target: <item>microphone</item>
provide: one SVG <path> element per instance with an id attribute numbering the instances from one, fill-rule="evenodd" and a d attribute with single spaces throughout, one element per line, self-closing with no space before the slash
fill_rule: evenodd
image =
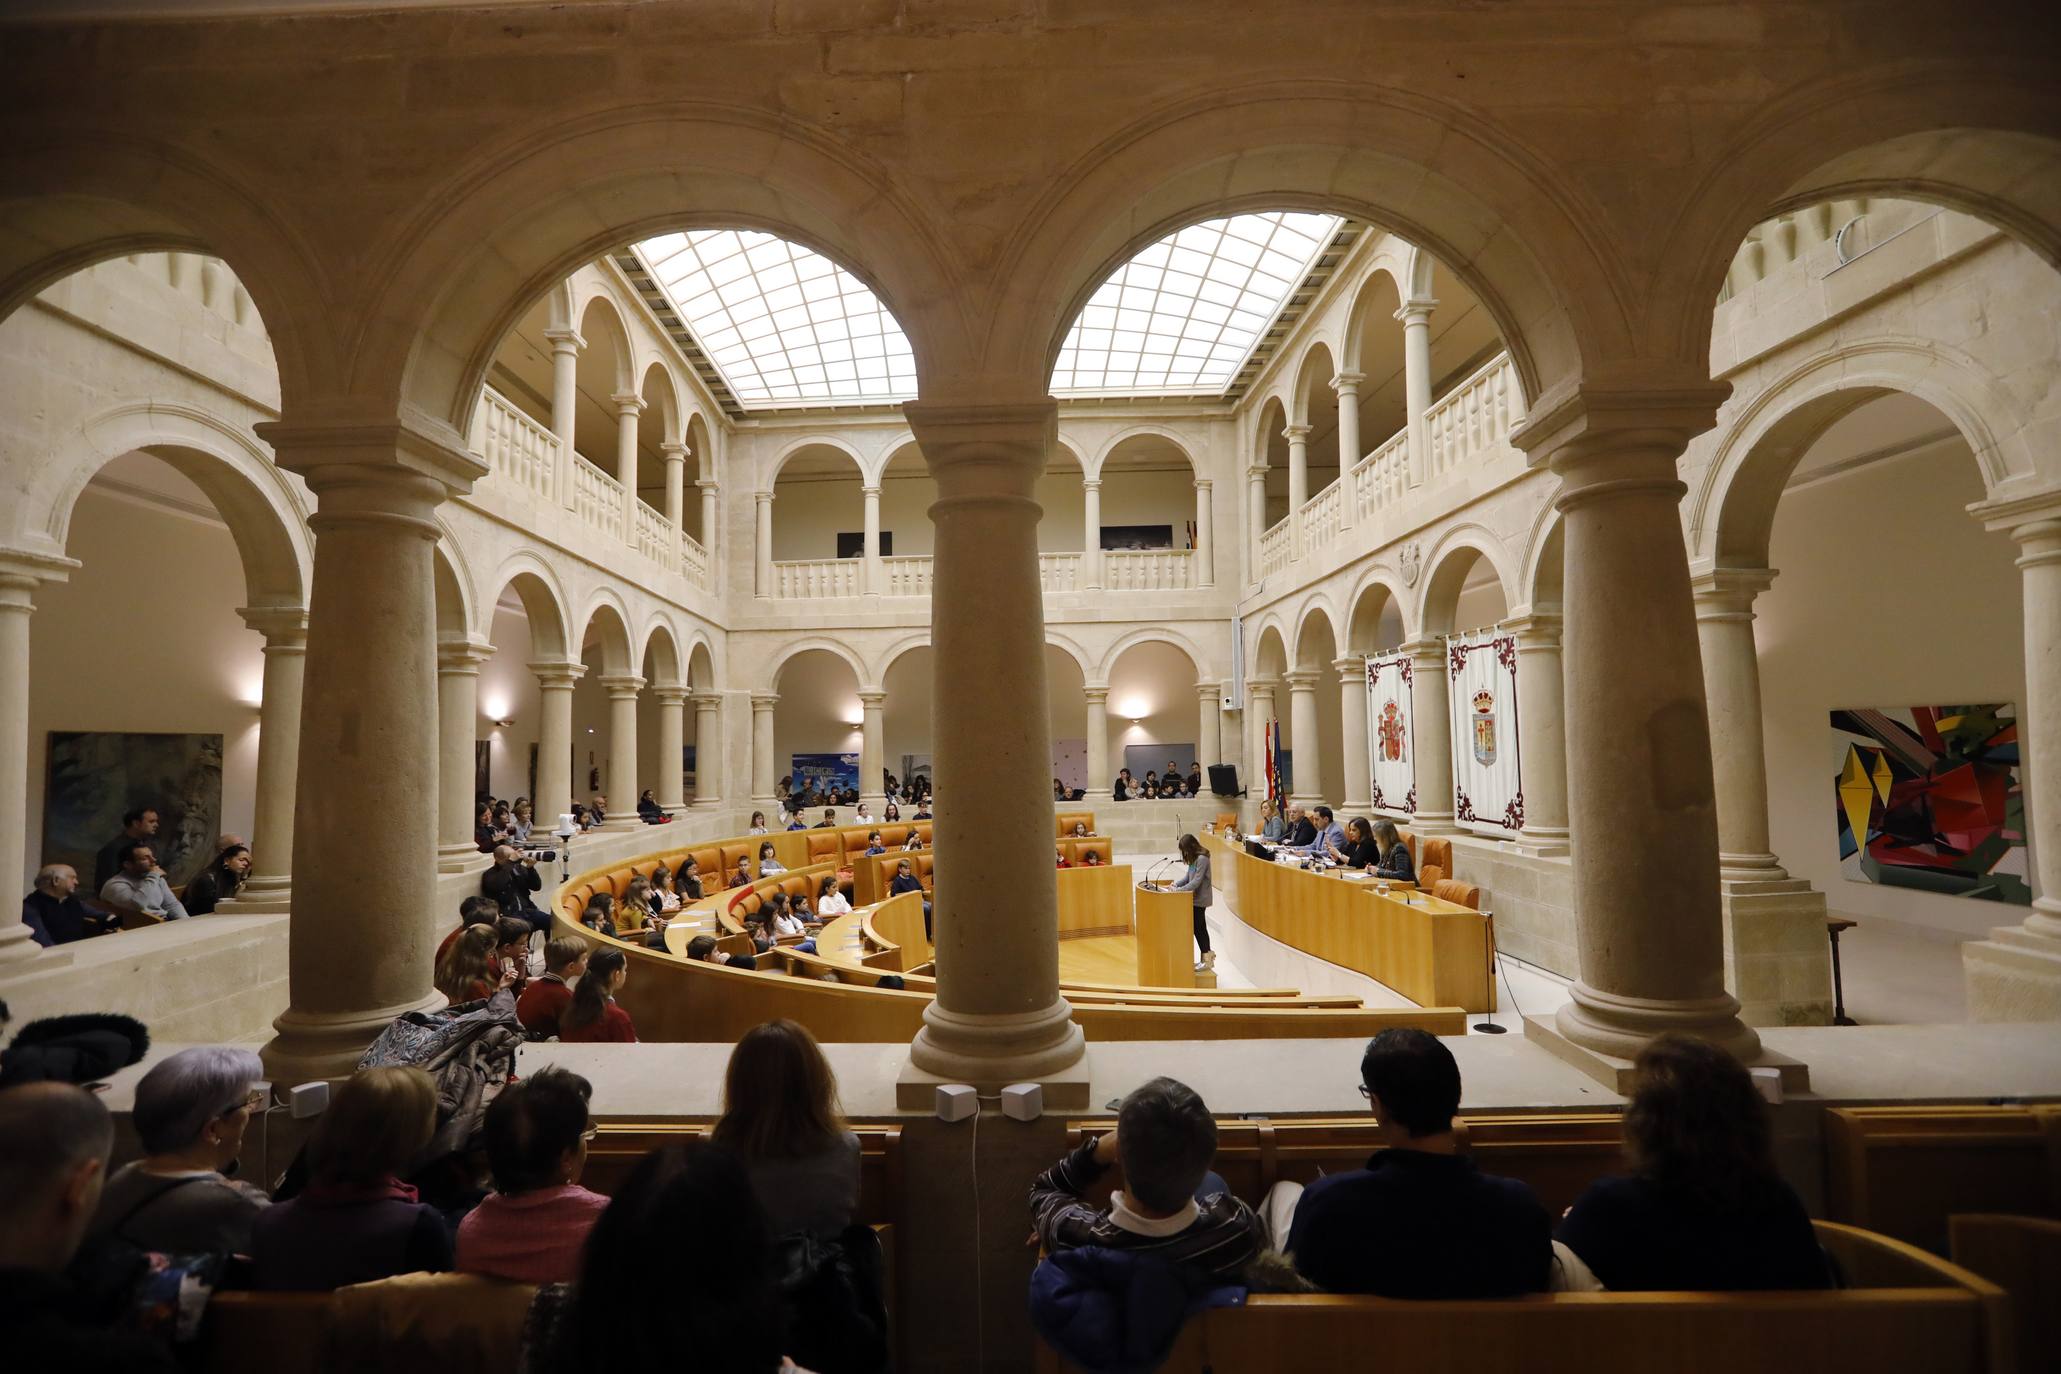
<path id="1" fill-rule="evenodd" d="M 1147 876 L 1140 882 L 1142 887 L 1152 883 L 1155 875 L 1160 868 L 1173 861 L 1163 857 L 1148 868 Z"/>

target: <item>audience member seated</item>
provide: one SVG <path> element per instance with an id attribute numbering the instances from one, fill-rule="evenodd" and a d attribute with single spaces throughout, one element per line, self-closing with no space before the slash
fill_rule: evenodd
<path id="1" fill-rule="evenodd" d="M 1056 858 L 1056 868 L 1065 869 L 1073 866 L 1067 855 L 1064 845 L 1057 845 L 1055 850 Z"/>
<path id="2" fill-rule="evenodd" d="M 585 973 L 590 944 L 584 938 L 570 935 L 550 939 L 544 950 L 544 972 L 530 983 L 516 999 L 516 1016 L 525 1031 L 537 1038 L 553 1038 L 559 1035 L 560 1020 L 572 999 L 572 984 Z"/>
<path id="3" fill-rule="evenodd" d="M 476 810 L 474 836 L 476 848 L 483 853 L 492 853 L 497 845 L 504 843 L 508 837 L 506 831 L 496 826 L 492 805 L 481 801 Z"/>
<path id="4" fill-rule="evenodd" d="M 1366 869 L 1378 867 L 1381 857 L 1380 847 L 1374 836 L 1373 822 L 1363 817 L 1356 817 L 1346 823 L 1343 844 L 1330 847 L 1326 855 L 1335 862 L 1356 869 Z"/>
<path id="5" fill-rule="evenodd" d="M 635 1043 L 636 1037 L 630 1016 L 616 1002 L 615 995 L 627 980 L 627 961 L 620 950 L 601 948 L 588 954 L 586 971 L 575 986 L 570 1002 L 559 1018 L 561 1041 L 571 1043 Z"/>
<path id="6" fill-rule="evenodd" d="M 908 852 L 917 852 L 923 850 L 924 844 L 922 835 L 912 828 L 907 835 L 903 843 L 903 851 Z"/>
<path id="7" fill-rule="evenodd" d="M 646 931 L 652 919 L 651 888 L 650 881 L 641 875 L 630 878 L 613 910 L 613 917 L 619 938 L 631 939 Z"/>
<path id="8" fill-rule="evenodd" d="M 1203 793 L 1204 780 L 1201 766 L 1199 761 L 1192 764 L 1184 782 L 1184 787 L 1187 794 L 1192 797 L 1200 797 Z"/>
<path id="9" fill-rule="evenodd" d="M 926 821 L 933 820 L 932 809 L 933 797 L 927 793 L 919 798 L 912 820 L 916 821 Z"/>
<path id="10" fill-rule="evenodd" d="M 1080 1145 L 1030 1185 L 1030 1208 L 1037 1237 L 1049 1255 L 1088 1246 L 1146 1254 L 1223 1280 L 1234 1278 L 1260 1251 L 1264 1239 L 1258 1217 L 1209 1170 L 1216 1151 L 1217 1125 L 1200 1096 L 1178 1080 L 1161 1076 L 1133 1090 L 1119 1104 L 1116 1130 Z M 1121 1162 L 1124 1188 L 1112 1193 L 1107 1208 L 1086 1201 L 1095 1183 L 1112 1164 Z"/>
<path id="11" fill-rule="evenodd" d="M 882 836 L 880 830 L 870 830 L 867 836 L 867 843 L 864 853 L 868 857 L 884 853 L 886 849 L 882 841 Z"/>
<path id="12" fill-rule="evenodd" d="M 1768 1110 L 1745 1067 L 1722 1048 L 1699 1039 L 1671 1032 L 1651 1040 L 1635 1058 L 1633 1091 L 1622 1122 L 1630 1174 L 1596 1181 L 1580 1196 L 1558 1225 L 1557 1237 L 1607 1289 L 1633 1291 L 1723 1291 L 1825 1288 L 1831 1279 L 1805 1206 L 1775 1170 Z"/>
<path id="13" fill-rule="evenodd" d="M 105 1106 L 90 1092 L 65 1082 L 25 1083 L 0 1092 L 0 1318 L 11 1368 L 46 1374 L 170 1374 L 177 1367 L 159 1344 L 142 1335 L 96 1329 L 79 1316 L 79 1293 L 64 1275 L 96 1212 L 113 1138 L 112 1120 Z"/>
<path id="14" fill-rule="evenodd" d="M 1374 871 L 1377 877 L 1398 881 L 1413 882 L 1416 877 L 1411 853 L 1393 822 L 1385 819 L 1374 824 L 1373 835 L 1380 857 Z"/>
<path id="15" fill-rule="evenodd" d="M 677 893 L 680 903 L 703 900 L 705 893 L 697 859 L 692 854 L 682 856 L 672 875 L 670 890 Z"/>
<path id="16" fill-rule="evenodd" d="M 1284 834 L 1283 820 L 1279 809 L 1271 798 L 1261 800 L 1259 812 L 1259 833 L 1261 838 L 1268 841 L 1280 841 Z"/>
<path id="17" fill-rule="evenodd" d="M 787 894 L 781 893 L 774 903 L 767 924 L 769 932 L 775 940 L 787 939 L 807 935 L 807 925 L 801 912 L 794 910 L 794 904 L 787 900 Z"/>
<path id="18" fill-rule="evenodd" d="M 815 915 L 818 923 L 826 922 L 836 917 L 848 914 L 853 910 L 851 903 L 841 889 L 835 874 L 825 874 L 821 880 L 815 905 Z"/>
<path id="19" fill-rule="evenodd" d="M 1317 826 L 1311 816 L 1307 815 L 1299 805 L 1289 804 L 1283 813 L 1283 833 L 1281 841 L 1283 847 L 1294 849 L 1304 848 L 1315 843 L 1318 832 Z"/>
<path id="20" fill-rule="evenodd" d="M 742 1165 L 721 1146 L 696 1140 L 660 1147 L 635 1165 L 591 1231 L 575 1284 L 541 1287 L 525 1325 L 521 1370 L 528 1374 L 592 1374 L 673 1369 L 689 1359 L 694 1370 L 718 1374 L 797 1374 L 784 1355 L 782 1304 L 771 1233 Z"/>
<path id="21" fill-rule="evenodd" d="M 825 807 L 822 818 L 817 824 L 816 828 L 834 828 L 837 824 L 834 808 Z"/>
<path id="22" fill-rule="evenodd" d="M 541 889 L 543 881 L 533 856 L 508 844 L 502 844 L 492 849 L 494 864 L 481 875 L 480 890 L 482 895 L 493 898 L 499 906 L 502 915 L 524 921 L 534 930 L 549 930 L 550 917 L 537 906 L 532 895 Z"/>
<path id="23" fill-rule="evenodd" d="M 118 928 L 118 919 L 89 907 L 77 896 L 78 878 L 74 868 L 64 864 L 51 864 L 38 871 L 33 891 L 23 899 L 22 918 L 36 944 L 48 947 L 108 933 Z"/>
<path id="24" fill-rule="evenodd" d="M 304 1155 L 310 1181 L 298 1196 L 264 1210 L 253 1225 L 253 1281 L 258 1290 L 322 1291 L 410 1272 L 449 1270 L 453 1243 L 443 1218 L 398 1177 L 430 1141 L 436 1125 L 437 1091 L 430 1074 L 417 1067 L 380 1067 L 361 1071 L 341 1085 L 316 1127 Z"/>
<path id="25" fill-rule="evenodd" d="M 843 1121 L 834 1074 L 812 1034 L 793 1020 L 778 1019 L 753 1028 L 738 1041 L 726 1069 L 722 1113 L 712 1129 L 712 1140 L 735 1154 L 748 1170 L 751 1185 L 776 1237 L 805 1232 L 828 1240 L 850 1226 L 858 1198 L 860 1174 L 860 1142 Z"/>
<path id="26" fill-rule="evenodd" d="M 96 853 L 92 889 L 96 893 L 120 871 L 128 846 L 138 842 L 151 842 L 160 826 L 159 812 L 154 808 L 146 806 L 126 813 L 122 821 L 122 830 Z"/>
<path id="27" fill-rule="evenodd" d="M 1316 857 L 1327 857 L 1333 848 L 1344 849 L 1345 832 L 1336 824 L 1332 808 L 1321 804 L 1312 808 L 1310 816 L 1305 818 L 1311 822 L 1313 833 L 1308 841 L 1289 845 L 1284 848 Z"/>
<path id="28" fill-rule="evenodd" d="M 650 892 L 651 908 L 654 916 L 668 918 L 678 913 L 684 903 L 677 889 L 674 870 L 661 863 L 654 870 L 650 879 Z M 682 871 L 686 872 L 693 861 L 690 855 L 682 860 Z"/>
<path id="29" fill-rule="evenodd" d="M 617 937 L 617 929 L 613 920 L 614 898 L 611 893 L 594 893 L 589 898 L 581 914 L 581 924 L 589 929 L 612 938 Z"/>
<path id="30" fill-rule="evenodd" d="M 455 1269 L 463 1272 L 533 1284 L 570 1282 L 578 1273 L 581 1250 L 609 1199 L 578 1185 L 594 1130 L 589 1119 L 590 1084 L 584 1077 L 554 1066 L 506 1086 L 485 1112 L 482 1135 L 494 1189 L 457 1227 Z"/>
<path id="31" fill-rule="evenodd" d="M 747 833 L 753 835 L 762 835 L 768 833 L 765 813 L 761 811 L 754 811 L 751 816 L 750 823 Z"/>
<path id="32" fill-rule="evenodd" d="M 752 871 L 751 858 L 747 855 L 742 855 L 738 858 L 736 870 L 730 875 L 729 886 L 733 888 L 749 887 L 755 880 Z"/>
<path id="33" fill-rule="evenodd" d="M 758 852 L 759 877 L 773 876 L 786 872 L 785 866 L 778 861 L 772 842 L 762 842 Z"/>
<path id="34" fill-rule="evenodd" d="M 240 889 L 252 866 L 252 857 L 248 846 L 237 842 L 221 850 L 212 864 L 187 884 L 181 899 L 189 914 L 195 916 L 213 913 L 221 901 L 233 898 Z"/>
<path id="35" fill-rule="evenodd" d="M 607 800 L 604 794 L 597 792 L 593 795 L 590 811 L 593 823 L 596 827 L 602 824 L 607 820 Z"/>
<path id="36" fill-rule="evenodd" d="M 889 895 L 894 896 L 910 892 L 924 892 L 921 881 L 916 875 L 910 861 L 904 860 L 898 864 L 896 872 L 890 882 Z M 933 905 L 927 894 L 923 900 L 923 912 L 927 939 L 933 939 Z"/>
<path id="37" fill-rule="evenodd" d="M 514 971 L 497 968 L 498 934 L 495 925 L 477 924 L 467 928 L 439 961 L 434 972 L 433 986 L 454 1005 L 477 1001 L 491 996 L 497 987 L 514 983 Z"/>
<path id="38" fill-rule="evenodd" d="M 1104 860 L 1100 851 L 1094 848 L 1083 848 L 1080 866 L 1087 867 L 1096 867 L 1104 865 Z"/>
<path id="39" fill-rule="evenodd" d="M 518 798 L 513 805 L 509 830 L 509 841 L 520 845 L 528 841 L 534 828 L 534 817 L 532 804 L 525 798 Z"/>
<path id="40" fill-rule="evenodd" d="M 244 1254 L 250 1251 L 252 1223 L 271 1200 L 260 1189 L 231 1178 L 250 1122 L 268 1105 L 259 1085 L 266 1073 L 256 1053 L 232 1047 L 195 1047 L 176 1052 L 152 1067 L 135 1085 L 131 1120 L 145 1157 L 118 1170 L 108 1179 L 88 1236 L 94 1243 L 111 1239 L 145 1250 L 168 1253 Z"/>
<path id="41" fill-rule="evenodd" d="M 900 822 L 900 808 L 892 799 L 884 804 L 882 819 L 883 824 L 891 824 Z"/>
<path id="42" fill-rule="evenodd" d="M 1518 1181 L 1485 1174 L 1459 1153 L 1451 1122 L 1461 1099 L 1461 1075 L 1450 1050 L 1433 1035 L 1418 1029 L 1390 1029 L 1370 1040 L 1361 1063 L 1362 1086 L 1384 1143 L 1363 1169 L 1324 1176 L 1301 1191 L 1284 1245 L 1301 1274 L 1325 1290 L 1407 1299 L 1496 1298 L 1546 1290 L 1553 1262 L 1551 1221 L 1530 1188 Z M 1282 1184 L 1267 1199 L 1270 1220 L 1283 1212 L 1295 1185 Z"/>
<path id="43" fill-rule="evenodd" d="M 440 964 L 450 949 L 467 928 L 475 924 L 494 924 L 501 914 L 498 902 L 482 895 L 473 895 L 461 900 L 458 926 L 443 938 L 437 950 L 434 963 Z"/>
<path id="44" fill-rule="evenodd" d="M 646 789 L 640 793 L 637 804 L 637 810 L 640 820 L 647 824 L 660 824 L 665 822 L 668 818 L 663 808 L 657 803 L 653 789 Z"/>
<path id="45" fill-rule="evenodd" d="M 120 909 L 131 910 L 168 920 L 184 919 L 189 913 L 171 889 L 162 870 L 158 868 L 153 846 L 146 842 L 134 841 L 121 857 L 119 870 L 102 886 L 98 895 L 102 901 Z"/>

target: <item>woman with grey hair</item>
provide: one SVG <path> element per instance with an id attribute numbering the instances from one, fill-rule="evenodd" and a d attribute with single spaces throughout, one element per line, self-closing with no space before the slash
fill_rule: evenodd
<path id="1" fill-rule="evenodd" d="M 95 1239 L 117 1237 L 143 1249 L 171 1253 L 248 1253 L 254 1217 L 270 1203 L 265 1192 L 232 1178 L 249 1123 L 267 1105 L 257 1086 L 264 1074 L 260 1058 L 249 1050 L 227 1047 L 195 1047 L 176 1052 L 150 1069 L 137 1084 L 131 1118 L 146 1157 L 117 1171 L 107 1181 L 90 1235 Z"/>

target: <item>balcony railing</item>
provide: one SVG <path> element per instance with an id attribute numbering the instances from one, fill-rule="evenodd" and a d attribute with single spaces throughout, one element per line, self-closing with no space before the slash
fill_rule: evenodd
<path id="1" fill-rule="evenodd" d="M 1118 591 L 1184 589 L 1191 585 L 1191 551 L 1184 549 L 1161 550 L 1107 550 L 1103 552 L 1105 588 Z"/>
<path id="2" fill-rule="evenodd" d="M 635 505 L 637 550 L 668 571 L 680 572 L 680 540 L 685 537 L 658 511 L 640 500 Z"/>
<path id="3" fill-rule="evenodd" d="M 1262 577 L 1287 569 L 1290 562 L 1292 547 L 1290 533 L 1290 517 L 1286 517 L 1265 531 L 1262 537 L 1260 555 Z"/>
<path id="4" fill-rule="evenodd" d="M 1344 483 L 1335 482 L 1307 501 L 1298 515 L 1300 522 L 1304 550 L 1316 549 L 1328 543 L 1342 531 Z"/>
<path id="5" fill-rule="evenodd" d="M 490 387 L 485 389 L 475 417 L 473 446 L 489 464 L 493 472 L 525 491 L 548 500 L 555 499 L 559 444 L 557 436 Z"/>
<path id="6" fill-rule="evenodd" d="M 862 559 L 828 559 L 778 561 L 773 564 L 775 597 L 782 599 L 813 599 L 857 596 L 861 592 Z"/>
<path id="7" fill-rule="evenodd" d="M 917 556 L 883 557 L 881 563 L 885 595 L 899 597 L 930 596 L 932 584 L 932 559 L 929 555 Z"/>
<path id="8" fill-rule="evenodd" d="M 1429 446 L 1427 481 L 1436 481 L 1459 468 L 1465 462 L 1493 448 L 1507 445 L 1511 429 L 1523 416 L 1522 396 L 1509 355 L 1499 354 L 1437 402 L 1426 415 Z"/>
<path id="9" fill-rule="evenodd" d="M 1045 593 L 1072 592 L 1078 588 L 1084 555 L 1077 553 L 1040 553 L 1040 573 L 1042 589 Z"/>
<path id="10" fill-rule="evenodd" d="M 622 542 L 623 494 L 621 485 L 612 477 L 575 452 L 573 456 L 574 510 L 581 521 L 612 539 Z"/>
<path id="11" fill-rule="evenodd" d="M 709 556 L 704 546 L 690 535 L 682 532 L 680 536 L 681 570 L 688 579 L 697 585 L 711 588 Z"/>
<path id="12" fill-rule="evenodd" d="M 1351 475 L 1356 523 L 1375 512 L 1400 500 L 1408 485 L 1408 432 L 1405 428 L 1356 465 Z"/>

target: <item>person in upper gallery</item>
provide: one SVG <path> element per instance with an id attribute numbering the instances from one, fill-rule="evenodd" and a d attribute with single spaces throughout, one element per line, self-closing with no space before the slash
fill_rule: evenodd
<path id="1" fill-rule="evenodd" d="M 77 894 L 78 875 L 70 865 L 51 863 L 37 872 L 34 889 L 22 902 L 22 918 L 36 944 L 47 947 L 109 933 L 119 928 L 118 918 L 88 906 Z"/>
<path id="2" fill-rule="evenodd" d="M 474 829 L 474 842 L 480 852 L 491 853 L 498 844 L 504 843 L 507 837 L 506 833 L 495 826 L 493 810 L 489 803 L 482 802 L 477 806 Z"/>
<path id="3" fill-rule="evenodd" d="M 1162 794 L 1178 798 L 1190 794 L 1184 779 L 1178 767 L 1177 761 L 1169 760 L 1167 767 L 1162 776 Z"/>
<path id="4" fill-rule="evenodd" d="M 126 854 L 125 846 L 141 841 L 151 842 L 159 827 L 160 817 L 156 807 L 145 806 L 126 813 L 122 819 L 122 830 L 98 851 L 95 858 L 91 891 L 97 894 L 120 869 Z"/>
<path id="5" fill-rule="evenodd" d="M 437 964 L 432 985 L 455 1005 L 477 1001 L 490 997 L 497 988 L 511 986 L 516 978 L 515 969 L 496 967 L 496 955 L 499 944 L 497 929 L 494 925 L 477 924 L 464 931 Z"/>
<path id="6" fill-rule="evenodd" d="M 654 789 L 644 789 L 638 797 L 637 810 L 640 820 L 647 824 L 662 824 L 667 818 L 664 809 L 656 802 Z"/>
<path id="7" fill-rule="evenodd" d="M 1166 891 L 1183 891 L 1192 893 L 1193 934 L 1199 952 L 1195 972 L 1213 971 L 1216 960 L 1211 947 L 1206 918 L 1207 912 L 1213 901 L 1209 857 L 1192 833 L 1184 833 L 1178 838 L 1177 847 L 1186 868 L 1181 878 L 1165 884 Z"/>
<path id="8" fill-rule="evenodd" d="M 1402 840 L 1401 834 L 1393 822 L 1383 819 L 1373 825 L 1373 837 L 1379 852 L 1379 860 L 1374 869 L 1375 877 L 1394 881 L 1415 882 L 1414 862 L 1408 847 Z"/>
<path id="9" fill-rule="evenodd" d="M 599 826 L 607 821 L 607 800 L 604 794 L 597 791 L 593 795 L 590 810 L 595 825 Z"/>
<path id="10" fill-rule="evenodd" d="M 559 1039 L 566 1043 L 586 1043 L 601 1042 L 634 1043 L 637 1039 L 630 1015 L 617 1004 L 615 995 L 627 981 L 627 961 L 621 950 L 602 948 L 589 953 L 587 969 L 574 988 L 571 1001 L 559 1019 Z"/>
<path id="11" fill-rule="evenodd" d="M 541 889 L 543 881 L 532 855 L 504 842 L 493 849 L 493 864 L 481 875 L 479 886 L 480 893 L 495 900 L 503 916 L 523 921 L 534 930 L 549 930 L 551 922 L 549 915 L 538 907 L 532 895 Z"/>
<path id="12" fill-rule="evenodd" d="M 1581 1195 L 1559 1223 L 1556 1238 L 1587 1266 L 1604 1288 L 1622 1291 L 1734 1291 L 1826 1288 L 1832 1280 L 1805 1206 L 1775 1168 L 1769 1112 L 1745 1067 L 1722 1047 L 1681 1033 L 1664 1033 L 1645 1044 L 1634 1061 L 1632 1093 L 1624 1114 L 1623 1131 L 1629 1174 L 1597 1180 Z"/>
<path id="13" fill-rule="evenodd" d="M 166 1253 L 248 1254 L 253 1220 L 271 1201 L 263 1191 L 232 1178 L 250 1122 L 268 1105 L 259 1085 L 266 1075 L 259 1057 L 251 1050 L 221 1046 L 199 1046 L 177 1051 L 154 1065 L 136 1084 L 131 1117 L 144 1157 L 118 1169 L 107 1181 L 89 1235 L 96 1241 L 112 1238 L 144 1250 Z"/>
<path id="14" fill-rule="evenodd" d="M 843 1121 L 834 1074 L 813 1036 L 797 1022 L 782 1018 L 754 1027 L 741 1037 L 731 1055 L 724 1079 L 722 1112 L 710 1134 L 715 1143 L 731 1150 L 744 1162 L 761 1205 L 766 1208 L 776 1237 L 802 1232 L 831 1239 L 851 1223 L 858 1199 L 860 1143 Z"/>
<path id="15" fill-rule="evenodd" d="M 294 1199 L 265 1209 L 253 1222 L 252 1286 L 264 1291 L 324 1291 L 405 1273 L 446 1271 L 452 1264 L 452 1238 L 443 1217 L 398 1176 L 433 1138 L 439 1101 L 434 1080 L 421 1068 L 411 1066 L 364 1069 L 342 1084 L 319 1121 L 305 1151 L 310 1182 Z"/>
<path id="16" fill-rule="evenodd" d="M 182 900 L 190 915 L 212 914 L 221 901 L 234 898 L 250 872 L 253 858 L 247 845 L 235 843 L 221 850 L 212 864 L 187 884 Z"/>
<path id="17" fill-rule="evenodd" d="M 817 824 L 815 828 L 834 828 L 837 824 L 834 807 L 825 807 L 822 818 Z"/>
<path id="18" fill-rule="evenodd" d="M 1461 1074 L 1449 1048 L 1426 1031 L 1401 1027 L 1376 1034 L 1362 1055 L 1360 1087 L 1376 1119 L 1383 1144 L 1362 1169 L 1323 1176 L 1296 1194 L 1294 1183 L 1276 1185 L 1265 1208 L 1279 1238 L 1280 1219 L 1293 1207 L 1283 1250 L 1293 1256 L 1297 1271 L 1323 1289 L 1404 1299 L 1497 1298 L 1547 1290 L 1554 1261 L 1551 1221 L 1531 1189 L 1521 1181 L 1485 1174 L 1459 1151 L 1452 1124 L 1461 1098 Z"/>
<path id="19" fill-rule="evenodd" d="M 1159 795 L 1159 784 L 1157 772 L 1149 769 L 1144 779 L 1138 790 L 1138 796 L 1143 799 L 1156 799 Z"/>
<path id="20" fill-rule="evenodd" d="M 610 1200 L 578 1184 L 587 1158 L 587 1143 L 596 1132 L 589 1115 L 590 1083 L 584 1077 L 553 1065 L 506 1086 L 484 1113 L 482 1137 L 495 1189 L 457 1225 L 456 1270 L 534 1285 L 570 1281 L 577 1272 L 584 1241 Z"/>
<path id="21" fill-rule="evenodd" d="M 532 803 L 526 798 L 517 798 L 513 804 L 509 829 L 509 838 L 511 842 L 520 845 L 528 841 L 535 824 Z"/>
<path id="22" fill-rule="evenodd" d="M 122 857 L 120 869 L 102 886 L 98 895 L 101 901 L 119 910 L 130 910 L 160 917 L 165 920 L 185 919 L 189 913 L 171 889 L 157 861 L 152 844 L 136 840 Z"/>
<path id="23" fill-rule="evenodd" d="M 517 1020 L 530 1035 L 540 1038 L 554 1038 L 558 1035 L 560 1018 L 571 1002 L 573 984 L 584 974 L 591 945 L 581 936 L 561 936 L 547 942 L 544 952 L 544 972 L 530 983 L 518 997 L 515 1009 Z"/>
<path id="24" fill-rule="evenodd" d="M 1185 780 L 1185 785 L 1188 795 L 1195 797 L 1203 796 L 1204 780 L 1202 765 L 1198 761 L 1192 764 Z"/>
<path id="25" fill-rule="evenodd" d="M 1326 855 L 1337 863 L 1357 869 L 1367 869 L 1378 864 L 1380 857 L 1379 845 L 1374 839 L 1372 824 L 1366 817 L 1356 817 L 1346 823 L 1342 843 L 1326 847 Z"/>
<path id="26" fill-rule="evenodd" d="M 1130 770 L 1126 767 L 1121 769 L 1112 783 L 1111 791 L 1113 800 L 1120 801 L 1129 800 L 1138 786 L 1133 778 Z"/>
<path id="27" fill-rule="evenodd" d="M 753 835 L 762 835 L 768 833 L 766 814 L 762 811 L 754 811 L 751 815 L 749 827 L 747 833 Z"/>
<path id="28" fill-rule="evenodd" d="M 895 800 L 891 798 L 884 805 L 881 819 L 883 824 L 893 824 L 900 822 L 900 810 Z"/>
<path id="29" fill-rule="evenodd" d="M 927 790 L 919 797 L 913 819 L 917 821 L 927 821 L 933 819 L 932 810 L 933 795 Z"/>
<path id="30" fill-rule="evenodd" d="M 772 876 L 786 872 L 786 867 L 778 861 L 772 841 L 765 841 L 760 845 L 758 853 L 758 868 L 760 877 Z"/>

